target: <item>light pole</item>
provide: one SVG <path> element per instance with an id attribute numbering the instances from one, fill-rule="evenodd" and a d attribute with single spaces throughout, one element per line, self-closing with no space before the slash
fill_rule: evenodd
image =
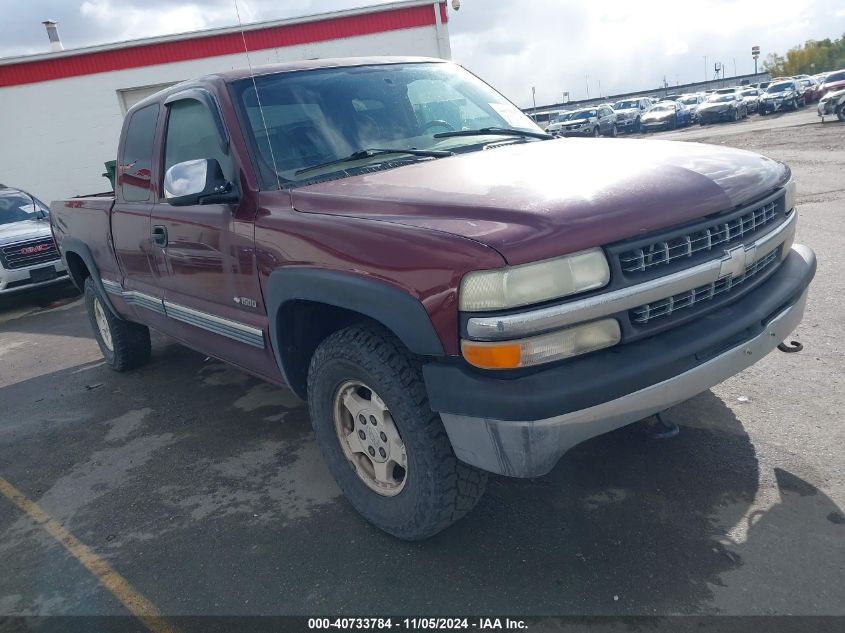
<path id="1" fill-rule="evenodd" d="M 531 91 L 532 89 L 532 96 L 533 106 L 536 111 L 536 87 L 532 86 Z"/>
<path id="2" fill-rule="evenodd" d="M 589 84 L 588 79 L 589 75 L 587 74 L 585 74 L 586 94 L 586 99 L 589 100 Z"/>
<path id="3" fill-rule="evenodd" d="M 707 55 L 703 56 L 704 60 L 704 84 L 705 91 L 707 88 L 707 75 L 708 71 L 707 60 Z"/>

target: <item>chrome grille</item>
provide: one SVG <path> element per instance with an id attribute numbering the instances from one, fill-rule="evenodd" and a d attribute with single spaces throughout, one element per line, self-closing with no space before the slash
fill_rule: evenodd
<path id="1" fill-rule="evenodd" d="M 49 262 L 59 259 L 59 255 L 52 237 L 46 237 L 12 244 L 0 247 L 0 264 L 7 269 L 17 269 Z"/>
<path id="2" fill-rule="evenodd" d="M 654 266 L 667 265 L 674 261 L 684 258 L 689 258 L 696 254 L 738 241 L 743 237 L 774 221 L 777 216 L 777 202 L 773 201 L 726 222 L 715 221 L 710 225 L 700 228 L 692 232 L 676 236 L 666 241 L 657 242 L 621 253 L 619 259 L 623 272 L 628 273 L 643 272 Z"/>
<path id="3" fill-rule="evenodd" d="M 647 304 L 635 308 L 630 311 L 630 317 L 633 322 L 640 324 L 649 323 L 655 319 L 673 314 L 679 310 L 689 308 L 701 302 L 710 300 L 720 294 L 727 292 L 765 270 L 776 262 L 781 249 L 777 248 L 748 267 L 742 275 L 736 278 L 724 277 L 712 283 Z"/>

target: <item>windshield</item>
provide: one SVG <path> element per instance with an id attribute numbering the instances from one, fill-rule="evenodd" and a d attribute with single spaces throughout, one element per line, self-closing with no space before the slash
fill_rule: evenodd
<path id="1" fill-rule="evenodd" d="M 768 87 L 767 92 L 782 92 L 793 88 L 793 82 L 780 82 L 782 83 L 773 84 Z"/>
<path id="2" fill-rule="evenodd" d="M 730 102 L 735 100 L 735 97 L 733 93 L 729 94 L 716 94 L 707 99 L 710 102 Z"/>
<path id="3" fill-rule="evenodd" d="M 47 206 L 36 199 L 33 205 L 33 198 L 24 193 L 17 190 L 9 189 L 0 189 L 0 225 L 41 218 L 38 211 L 46 215 L 48 212 Z"/>
<path id="4" fill-rule="evenodd" d="M 628 101 L 621 101 L 614 103 L 612 107 L 614 110 L 627 109 L 635 109 L 639 107 L 639 102 L 635 100 Z"/>
<path id="5" fill-rule="evenodd" d="M 686 97 L 679 99 L 679 102 L 686 105 L 693 105 L 698 103 L 698 97 L 692 96 L 688 97 Z"/>
<path id="6" fill-rule="evenodd" d="M 234 83 L 233 90 L 265 186 L 274 188 L 281 184 L 294 184 L 356 169 L 366 169 L 378 164 L 393 166 L 411 161 L 436 159 L 419 155 L 383 154 L 349 158 L 356 152 L 368 148 L 467 151 L 484 146 L 494 135 L 486 134 L 436 139 L 438 133 L 492 127 L 522 130 L 542 134 L 542 130 L 526 115 L 489 86 L 458 66 L 446 63 L 409 63 L 332 68 L 274 74 L 255 77 Z M 297 174 L 301 170 L 332 161 L 340 163 Z"/>
<path id="7" fill-rule="evenodd" d="M 750 89 L 742 92 L 741 95 L 745 97 L 746 96 L 758 96 L 759 92 L 755 89 Z"/>
<path id="8" fill-rule="evenodd" d="M 656 105 L 652 107 L 649 111 L 653 112 L 664 111 L 675 111 L 675 103 L 662 103 Z"/>
<path id="9" fill-rule="evenodd" d="M 832 82 L 836 82 L 845 80 L 845 71 L 836 72 L 832 73 L 825 78 L 825 82 L 829 83 Z"/>

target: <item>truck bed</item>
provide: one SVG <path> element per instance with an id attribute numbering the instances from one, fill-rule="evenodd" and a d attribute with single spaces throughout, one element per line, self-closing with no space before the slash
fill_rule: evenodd
<path id="1" fill-rule="evenodd" d="M 112 194 L 78 197 L 69 199 L 53 201 L 50 206 L 52 231 L 60 252 L 64 253 L 66 249 L 61 247 L 65 240 L 71 240 L 77 245 L 84 245 L 86 251 L 90 256 L 100 275 L 113 279 L 121 279 L 121 274 L 111 245 L 110 234 L 110 213 L 115 200 Z"/>

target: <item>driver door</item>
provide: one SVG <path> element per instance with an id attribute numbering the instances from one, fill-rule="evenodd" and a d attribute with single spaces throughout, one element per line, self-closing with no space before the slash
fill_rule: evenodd
<path id="1" fill-rule="evenodd" d="M 258 280 L 253 225 L 256 209 L 253 197 L 241 195 L 236 203 L 191 204 L 184 206 L 170 205 L 163 192 L 151 210 L 150 220 L 155 270 L 164 293 L 165 309 L 170 321 L 170 333 L 195 348 L 263 375 L 274 375 L 276 371 L 268 339 L 266 313 Z M 195 89 L 188 98 L 167 99 L 161 177 L 176 164 L 198 159 L 216 159 L 226 179 L 238 190 L 235 164 L 217 119 L 220 115 L 213 100 L 200 98 Z"/>

